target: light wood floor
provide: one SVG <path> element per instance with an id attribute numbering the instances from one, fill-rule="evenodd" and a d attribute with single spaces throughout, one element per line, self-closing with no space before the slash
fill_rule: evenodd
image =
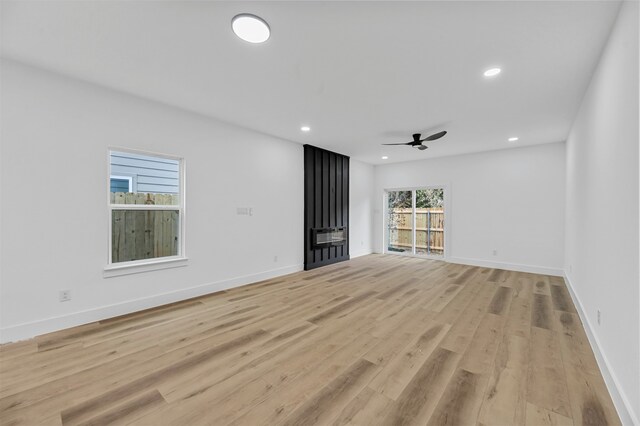
<path id="1" fill-rule="evenodd" d="M 244 425 L 390 425 L 413 424 L 446 425 L 582 425 L 620 424 L 570 296 L 560 278 L 459 265 L 387 255 L 372 255 L 308 272 L 303 272 L 147 311 L 71 329 L 0 347 L 0 425 L 35 424 Z"/>

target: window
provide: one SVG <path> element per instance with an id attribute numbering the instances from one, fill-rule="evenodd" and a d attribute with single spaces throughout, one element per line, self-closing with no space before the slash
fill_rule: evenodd
<path id="1" fill-rule="evenodd" d="M 109 246 L 108 264 L 121 266 L 145 264 L 184 258 L 184 210 L 183 159 L 163 155 L 121 150 L 110 150 L 109 155 Z"/>
<path id="2" fill-rule="evenodd" d="M 110 181 L 110 190 L 112 193 L 121 192 L 133 192 L 132 183 L 132 177 L 115 176 L 111 176 Z"/>
<path id="3" fill-rule="evenodd" d="M 412 190 L 387 191 L 386 243 L 386 252 L 438 257 L 444 256 L 445 246 L 445 228 L 444 188 L 440 187 L 433 188 L 423 188 Z"/>

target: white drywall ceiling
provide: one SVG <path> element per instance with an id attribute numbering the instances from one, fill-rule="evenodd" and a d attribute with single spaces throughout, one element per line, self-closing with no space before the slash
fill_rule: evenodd
<path id="1" fill-rule="evenodd" d="M 383 163 L 381 155 L 389 155 L 388 163 L 509 147 L 508 136 L 519 136 L 518 146 L 564 141 L 620 5 L 618 1 L 386 2 L 342 2 L 72 1 L 2 1 L 2 56 L 221 119 L 283 139 L 320 146 L 375 164 Z M 263 45 L 252 45 L 237 38 L 231 30 L 231 18 L 242 11 L 259 15 L 271 25 L 272 37 Z M 411 132 L 433 132 L 445 129 L 450 133 L 423 152 L 407 147 L 383 147 L 379 144 L 409 141 Z M 486 80 L 481 73 L 494 65 L 504 70 L 496 79 Z M 313 128 L 308 134 L 300 131 L 301 124 Z"/>

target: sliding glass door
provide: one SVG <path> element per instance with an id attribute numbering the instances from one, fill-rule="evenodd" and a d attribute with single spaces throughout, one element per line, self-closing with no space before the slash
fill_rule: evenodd
<path id="1" fill-rule="evenodd" d="M 406 253 L 413 253 L 414 238 L 413 225 L 414 221 L 413 208 L 413 191 L 388 191 L 387 223 L 388 228 L 387 237 L 387 249 L 389 252 Z"/>
<path id="2" fill-rule="evenodd" d="M 416 254 L 427 255 L 443 256 L 444 252 L 444 188 L 430 188 L 428 189 L 419 189 L 414 191 L 416 201 L 415 206 L 416 225 L 415 229 L 416 249 Z"/>
<path id="3" fill-rule="evenodd" d="M 392 253 L 428 256 L 444 256 L 444 188 L 422 188 L 413 190 L 387 191 L 386 243 L 388 253 Z"/>

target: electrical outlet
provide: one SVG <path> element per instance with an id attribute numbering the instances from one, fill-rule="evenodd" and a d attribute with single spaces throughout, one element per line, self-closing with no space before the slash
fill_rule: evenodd
<path id="1" fill-rule="evenodd" d="M 493 255 L 496 256 L 497 254 L 497 249 L 494 249 L 493 251 Z"/>
<path id="2" fill-rule="evenodd" d="M 276 254 L 274 257 L 274 262 L 278 262 L 278 257 Z"/>
<path id="3" fill-rule="evenodd" d="M 598 325 L 601 325 L 601 312 L 598 308 L 597 313 L 597 321 Z"/>
<path id="4" fill-rule="evenodd" d="M 62 302 L 70 301 L 71 299 L 71 290 L 61 290 L 59 293 L 59 301 Z"/>
<path id="5" fill-rule="evenodd" d="M 570 263 L 569 267 L 569 271 L 571 274 L 572 270 L 572 266 Z"/>

